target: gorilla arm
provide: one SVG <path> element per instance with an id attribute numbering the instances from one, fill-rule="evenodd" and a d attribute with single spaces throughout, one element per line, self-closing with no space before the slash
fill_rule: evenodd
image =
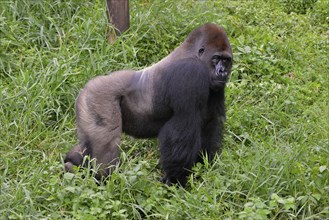
<path id="1" fill-rule="evenodd" d="M 160 80 L 162 87 L 166 88 L 164 99 L 168 101 L 168 105 L 172 108 L 173 116 L 167 121 L 161 129 L 159 135 L 160 159 L 162 167 L 165 172 L 165 176 L 162 181 L 169 185 L 175 183 L 179 183 L 184 186 L 187 180 L 187 176 L 192 166 L 196 163 L 201 147 L 201 133 L 202 123 L 209 93 L 209 79 L 207 73 L 207 69 L 201 62 L 196 59 L 184 59 L 176 62 L 166 69 L 166 78 Z M 159 84 L 156 88 L 162 88 Z"/>

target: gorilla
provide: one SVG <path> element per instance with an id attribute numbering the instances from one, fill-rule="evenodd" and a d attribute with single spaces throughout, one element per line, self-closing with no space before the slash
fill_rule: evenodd
<path id="1" fill-rule="evenodd" d="M 230 74 L 233 60 L 232 50 L 227 36 L 223 28 L 213 23 L 206 23 L 190 33 L 184 42 L 171 53 L 156 64 L 138 71 L 130 70 L 117 71 L 105 76 L 99 76 L 89 81 L 80 92 L 75 104 L 77 130 L 79 142 L 66 156 L 64 160 L 66 172 L 73 172 L 72 167 L 83 165 L 84 156 L 88 155 L 96 160 L 96 164 L 99 168 L 95 177 L 99 179 L 108 176 L 119 162 L 120 154 L 120 136 L 122 132 L 137 138 L 150 138 L 157 137 L 159 141 L 160 163 L 164 173 L 163 182 L 168 185 L 177 183 L 183 186 L 187 183 L 187 177 L 193 165 L 198 162 L 203 162 L 202 156 L 206 154 L 210 162 L 216 154 L 221 152 L 221 141 L 223 136 L 225 115 L 225 99 L 224 92 L 226 83 Z"/>

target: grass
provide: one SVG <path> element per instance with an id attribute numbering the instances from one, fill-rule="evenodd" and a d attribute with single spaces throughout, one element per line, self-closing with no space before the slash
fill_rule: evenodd
<path id="1" fill-rule="evenodd" d="M 222 0 L 209 1 L 154 1 L 146 0 L 130 1 L 131 29 L 111 45 L 106 42 L 107 24 L 104 1 L 55 0 L 51 1 L 6 0 L 1 2 L 0 9 L 0 175 L 0 219 L 60 219 L 64 218 L 83 219 L 315 219 L 329 219 L 329 102 L 329 74 L 328 1 L 320 0 L 299 1 L 281 0 L 226 1 Z M 214 22 L 225 27 L 233 48 L 235 62 L 231 78 L 227 88 L 227 116 L 225 140 L 223 153 L 212 163 L 198 164 L 194 167 L 187 188 L 168 187 L 158 182 L 161 172 L 158 165 L 159 157 L 156 140 L 136 140 L 125 136 L 122 145 L 122 164 L 112 176 L 107 184 L 98 186 L 86 169 L 76 174 L 63 174 L 63 157 L 76 141 L 74 119 L 74 102 L 79 90 L 91 77 L 120 69 L 139 69 L 158 61 L 180 44 L 191 30 L 206 22 Z"/>

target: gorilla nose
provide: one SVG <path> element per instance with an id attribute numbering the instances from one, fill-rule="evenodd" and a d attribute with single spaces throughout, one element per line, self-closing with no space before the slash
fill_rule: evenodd
<path id="1" fill-rule="evenodd" d="M 226 73 L 225 68 L 222 62 L 223 61 L 219 61 L 217 65 L 216 66 L 216 75 L 222 77 L 227 76 L 227 71 Z"/>

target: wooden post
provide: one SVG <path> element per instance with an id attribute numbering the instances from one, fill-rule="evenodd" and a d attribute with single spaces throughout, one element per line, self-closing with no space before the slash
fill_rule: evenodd
<path id="1" fill-rule="evenodd" d="M 114 28 L 110 28 L 108 35 L 108 40 L 111 44 L 115 40 L 116 36 L 120 36 L 123 32 L 129 28 L 129 0 L 108 0 L 106 1 L 107 5 L 107 14 L 109 22 Z"/>

